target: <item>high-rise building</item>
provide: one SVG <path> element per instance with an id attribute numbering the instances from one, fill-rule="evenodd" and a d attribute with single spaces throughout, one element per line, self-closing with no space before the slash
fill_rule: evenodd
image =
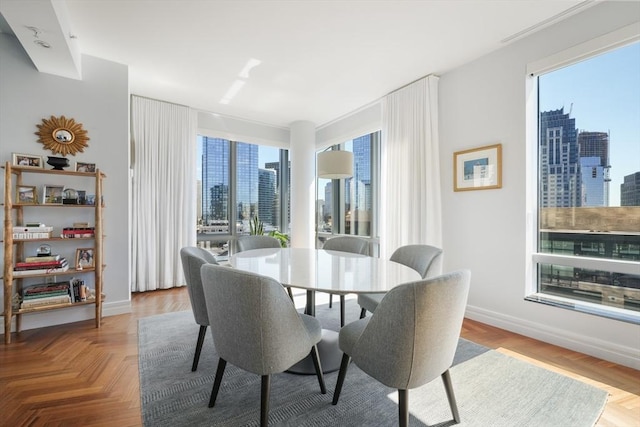
<path id="1" fill-rule="evenodd" d="M 206 225 L 211 220 L 229 220 L 229 176 L 230 172 L 229 165 L 230 142 L 226 139 L 202 137 L 202 209 L 203 221 Z M 236 167 L 236 199 L 238 220 L 249 220 L 258 210 L 259 185 L 258 170 L 258 145 L 243 143 L 237 143 L 236 154 L 237 158 Z"/>
<path id="2" fill-rule="evenodd" d="M 575 120 L 565 113 L 563 108 L 556 110 L 548 111 L 540 113 L 540 169 L 541 185 L 540 194 L 542 207 L 581 207 L 579 150 Z"/>
<path id="3" fill-rule="evenodd" d="M 208 225 L 210 221 L 219 220 L 228 220 L 229 210 L 228 202 L 229 198 L 229 151 L 230 145 L 228 140 L 217 138 L 202 137 L 202 168 L 201 189 L 202 217 L 204 225 Z"/>
<path id="4" fill-rule="evenodd" d="M 278 226 L 281 224 L 280 217 L 281 214 L 280 209 L 280 200 L 282 191 L 281 186 L 281 179 L 280 162 L 266 162 L 265 165 L 265 169 L 270 169 L 275 170 L 276 176 L 276 198 L 274 208 L 275 215 L 273 224 Z M 285 221 L 285 225 L 289 223 L 290 213 L 290 191 L 288 191 L 286 195 L 287 203 L 287 220 Z M 290 189 L 290 179 L 291 175 L 290 170 L 290 161 L 288 166 L 287 181 L 287 188 Z"/>
<path id="5" fill-rule="evenodd" d="M 620 189 L 621 197 L 620 206 L 640 206 L 640 171 L 624 177 L 624 181 L 621 185 Z"/>
<path id="6" fill-rule="evenodd" d="M 266 225 L 277 225 L 276 220 L 276 214 L 278 206 L 276 202 L 277 198 L 276 191 L 276 171 L 272 169 L 259 169 L 259 186 L 258 209 L 258 215 L 260 220 Z"/>
<path id="7" fill-rule="evenodd" d="M 605 168 L 600 165 L 600 157 L 580 157 L 580 164 L 581 178 L 580 182 L 581 190 L 581 206 L 608 206 L 608 181 L 605 180 Z"/>
<path id="8" fill-rule="evenodd" d="M 609 144 L 609 134 L 605 132 L 591 132 L 581 131 L 578 135 L 579 152 L 581 168 L 581 190 L 582 206 L 609 206 L 610 183 Z"/>
<path id="9" fill-rule="evenodd" d="M 348 179 L 347 186 L 347 200 L 352 210 L 368 211 L 372 209 L 372 201 L 370 196 L 371 176 L 371 135 L 369 134 L 353 139 L 354 173 L 352 178 Z"/>
<path id="10" fill-rule="evenodd" d="M 237 159 L 236 166 L 236 188 L 237 220 L 242 221 L 249 220 L 256 215 L 258 210 L 259 190 L 258 146 L 259 145 L 238 142 L 236 146 L 236 155 Z"/>

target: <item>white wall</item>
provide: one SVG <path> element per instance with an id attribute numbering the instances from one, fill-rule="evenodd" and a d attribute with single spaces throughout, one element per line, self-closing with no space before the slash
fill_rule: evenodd
<path id="1" fill-rule="evenodd" d="M 104 317 L 130 311 L 129 274 L 129 123 L 128 67 L 90 56 L 82 56 L 83 79 L 76 80 L 40 73 L 35 68 L 15 37 L 0 33 L 0 162 L 10 161 L 13 152 L 46 156 L 53 154 L 37 141 L 36 126 L 44 118 L 63 115 L 82 124 L 90 139 L 83 153 L 68 157 L 72 165 L 76 161 L 93 162 L 107 175 L 103 185 L 103 196 L 107 207 L 104 211 L 105 251 L 104 291 L 106 298 L 103 308 Z M 66 323 L 93 318 L 93 306 L 86 306 L 22 316 L 22 329 Z M 85 216 L 69 209 L 33 208 L 25 210 L 25 219 L 39 221 L 56 226 L 56 232 Z M 71 241 L 52 244 L 63 255 L 73 257 L 78 244 Z M 82 189 L 93 184 L 83 180 L 60 183 Z M 29 175 L 29 179 L 45 179 L 49 176 Z M 27 252 L 35 250 L 32 243 L 26 247 Z M 4 209 L 1 214 L 4 220 Z"/>
<path id="2" fill-rule="evenodd" d="M 525 85 L 527 64 L 639 20 L 640 4 L 636 2 L 607 2 L 593 7 L 559 24 L 543 30 L 493 53 L 441 76 L 439 89 L 440 101 L 440 152 L 442 168 L 443 234 L 446 270 L 469 268 L 473 275 L 467 315 L 471 318 L 569 348 L 640 369 L 640 326 L 531 302 L 524 301 L 528 265 L 525 236 L 527 229 L 526 204 Z M 503 144 L 503 189 L 453 193 L 452 155 L 456 151 L 499 142 Z"/>

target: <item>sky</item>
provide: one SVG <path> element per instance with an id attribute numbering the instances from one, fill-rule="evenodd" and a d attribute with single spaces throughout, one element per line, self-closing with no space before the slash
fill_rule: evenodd
<path id="1" fill-rule="evenodd" d="M 557 110 L 563 107 L 565 114 L 570 112 L 570 117 L 575 119 L 576 126 L 580 131 L 609 132 L 610 140 L 610 206 L 620 206 L 620 186 L 625 176 L 640 171 L 640 41 L 546 74 L 539 78 L 539 111 Z"/>

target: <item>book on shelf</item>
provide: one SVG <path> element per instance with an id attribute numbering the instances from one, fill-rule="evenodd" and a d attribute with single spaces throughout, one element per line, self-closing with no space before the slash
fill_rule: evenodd
<path id="1" fill-rule="evenodd" d="M 55 268 L 40 269 L 20 270 L 14 270 L 13 273 L 14 276 L 22 276 L 40 274 L 47 274 L 60 273 L 68 271 L 69 267 L 68 265 L 63 266 L 65 267 Z"/>
<path id="2" fill-rule="evenodd" d="M 49 283 L 43 283 L 30 285 L 23 288 L 22 291 L 23 296 L 32 295 L 38 295 L 44 293 L 60 291 L 64 291 L 68 292 L 70 288 L 70 281 L 61 281 L 63 282 Z"/>
<path id="3" fill-rule="evenodd" d="M 58 261 L 54 261 L 34 263 L 30 263 L 20 262 L 16 263 L 14 267 L 14 271 L 29 271 L 45 269 L 55 269 L 62 268 L 66 266 L 68 267 L 68 263 L 65 258 Z"/>
<path id="4" fill-rule="evenodd" d="M 95 229 L 92 227 L 88 227 L 86 228 L 64 228 L 62 234 L 62 238 L 79 238 L 94 237 L 95 233 Z"/>
<path id="5" fill-rule="evenodd" d="M 32 294 L 23 296 L 23 300 L 25 301 L 30 300 L 41 299 L 46 297 L 57 296 L 61 296 L 68 295 L 70 294 L 69 290 L 64 290 L 66 291 L 60 291 L 46 292 L 39 294 Z"/>
<path id="6" fill-rule="evenodd" d="M 55 305 L 62 304 L 71 303 L 71 297 L 67 294 L 68 295 L 52 296 L 46 297 L 30 300 L 24 300 L 21 304 L 22 309 L 30 308 L 39 307 L 50 305 Z"/>
<path id="7" fill-rule="evenodd" d="M 61 259 L 61 256 L 57 254 L 53 255 L 43 256 L 31 256 L 25 257 L 25 261 L 23 261 L 29 263 L 32 262 L 40 262 L 57 261 Z"/>
<path id="8" fill-rule="evenodd" d="M 28 225 L 22 226 L 15 226 L 13 227 L 13 231 L 14 233 L 23 232 L 52 232 L 54 227 L 50 226 L 46 226 L 42 224 L 38 226 L 32 226 Z"/>
<path id="9" fill-rule="evenodd" d="M 39 239 L 50 238 L 52 235 L 53 227 L 40 224 L 40 226 L 13 226 L 13 239 Z"/>

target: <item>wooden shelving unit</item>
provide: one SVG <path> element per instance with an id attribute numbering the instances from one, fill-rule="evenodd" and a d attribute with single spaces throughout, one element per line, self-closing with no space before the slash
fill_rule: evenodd
<path id="1" fill-rule="evenodd" d="M 13 316 L 16 316 L 16 332 L 20 332 L 21 316 L 24 314 L 64 309 L 78 306 L 95 305 L 95 322 L 96 328 L 100 328 L 102 315 L 103 285 L 102 279 L 105 266 L 103 259 L 103 241 L 104 235 L 103 226 L 102 181 L 106 176 L 97 169 L 94 173 L 52 170 L 16 166 L 8 162 L 3 166 L 5 173 L 4 204 L 5 219 L 4 224 L 4 270 L 2 279 L 4 292 L 4 338 L 5 344 L 11 343 L 11 325 Z M 95 268 L 85 268 L 81 270 L 73 268 L 63 272 L 14 276 L 13 269 L 15 261 L 24 258 L 24 243 L 43 242 L 58 244 L 69 240 L 80 242 L 89 240 L 94 242 L 94 260 Z M 16 186 L 24 185 L 23 177 L 29 174 L 48 174 L 52 175 L 81 177 L 95 180 L 95 205 L 43 204 L 29 204 L 13 203 L 13 197 Z M 75 209 L 84 209 L 92 211 L 95 226 L 94 237 L 70 238 L 54 237 L 42 239 L 13 239 L 13 226 L 24 225 L 24 209 L 38 209 L 43 207 L 50 208 Z M 24 279 L 31 278 L 61 276 L 71 276 L 89 274 L 94 275 L 95 299 L 86 301 L 64 304 L 60 304 L 23 309 L 13 309 L 13 294 L 21 292 Z"/>

